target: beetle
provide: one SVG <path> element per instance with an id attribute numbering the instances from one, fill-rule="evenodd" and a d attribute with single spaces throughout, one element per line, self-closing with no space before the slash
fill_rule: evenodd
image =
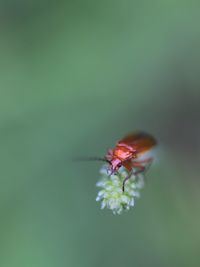
<path id="1" fill-rule="evenodd" d="M 138 131 L 128 135 L 118 141 L 114 149 L 110 149 L 104 159 L 111 165 L 111 174 L 116 173 L 122 165 L 128 172 L 128 176 L 124 179 L 122 187 L 122 191 L 124 192 L 125 186 L 126 181 L 131 178 L 132 174 L 136 175 L 141 172 L 145 171 L 147 166 L 148 166 L 152 163 L 153 159 L 151 156 L 143 157 L 143 155 L 150 151 L 157 143 L 155 139 L 152 135 L 142 132 Z"/>
<path id="2" fill-rule="evenodd" d="M 145 172 L 151 164 L 153 160 L 153 157 L 148 155 L 151 150 L 156 146 L 157 142 L 155 138 L 151 135 L 147 133 L 141 131 L 137 131 L 130 134 L 118 141 L 116 145 L 113 149 L 109 149 L 105 157 L 99 158 L 101 157 L 96 157 L 88 158 L 88 160 L 98 160 L 107 162 L 110 166 L 110 170 L 109 168 L 110 175 L 116 174 L 120 167 L 122 166 L 126 169 L 128 173 L 127 177 L 123 180 L 122 189 L 123 193 L 125 190 L 125 184 L 127 180 L 131 178 L 132 175 L 136 175 L 139 173 Z"/>

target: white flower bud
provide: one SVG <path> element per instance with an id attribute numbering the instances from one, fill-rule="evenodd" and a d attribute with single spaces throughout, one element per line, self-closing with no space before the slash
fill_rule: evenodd
<path id="1" fill-rule="evenodd" d="M 121 214 L 123 210 L 128 210 L 133 207 L 135 202 L 135 198 L 140 198 L 140 190 L 144 185 L 144 174 L 141 173 L 136 175 L 133 174 L 130 179 L 125 182 L 125 189 L 123 193 L 122 188 L 123 180 L 128 176 L 128 172 L 122 167 L 117 171 L 119 172 L 115 175 L 109 175 L 107 171 L 108 166 L 104 165 L 100 170 L 101 178 L 97 183 L 96 186 L 101 188 L 96 198 L 96 201 L 101 201 L 101 209 L 107 208 L 111 210 L 115 214 Z"/>

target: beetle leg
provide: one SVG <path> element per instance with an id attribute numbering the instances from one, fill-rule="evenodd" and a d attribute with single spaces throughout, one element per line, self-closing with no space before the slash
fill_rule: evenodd
<path id="1" fill-rule="evenodd" d="M 136 166 L 136 167 L 139 166 L 143 166 L 144 164 L 144 166 L 148 164 L 151 164 L 153 160 L 153 158 L 147 158 L 149 159 L 134 161 L 132 161 L 132 165 L 133 167 Z"/>
<path id="2" fill-rule="evenodd" d="M 130 179 L 133 173 L 131 170 L 128 175 L 123 181 L 122 188 L 123 193 L 125 189 L 125 184 L 128 179 Z"/>
<path id="3" fill-rule="evenodd" d="M 126 181 L 130 179 L 132 175 L 136 175 L 140 173 L 145 171 L 146 169 L 146 168 L 138 163 L 138 164 L 131 165 L 134 167 L 140 168 L 136 171 L 131 170 L 126 178 L 123 180 L 122 189 L 123 193 L 125 190 L 125 185 Z"/>
<path id="4" fill-rule="evenodd" d="M 133 172 L 133 162 L 130 160 L 128 160 L 122 163 L 122 164 L 126 169 L 128 171 L 128 175 L 127 176 L 123 181 L 122 188 L 123 193 L 125 189 L 125 185 L 126 181 L 130 179 L 133 174 L 136 174 L 134 173 Z M 137 166 L 138 168 L 140 167 L 138 166 Z M 141 167 L 143 168 L 142 165 Z"/>
<path id="5" fill-rule="evenodd" d="M 127 160 L 127 161 L 122 162 L 122 164 L 129 173 L 132 169 L 132 161 L 131 160 Z"/>
<path id="6" fill-rule="evenodd" d="M 124 164 L 122 164 L 129 172 L 129 173 L 125 179 L 123 181 L 122 190 L 124 193 L 125 187 L 125 185 L 126 181 L 130 179 L 132 175 L 136 175 L 143 172 L 146 172 L 147 170 L 150 166 L 153 160 L 152 158 L 147 158 L 149 159 L 138 161 L 126 161 L 122 163 Z M 138 170 L 134 171 L 134 167 L 138 168 Z M 147 164 L 146 165 L 146 166 L 143 165 Z"/>
<path id="7" fill-rule="evenodd" d="M 134 167 L 140 168 L 138 170 L 133 172 L 134 175 L 136 175 L 140 173 L 145 171 L 145 167 L 141 165 L 135 166 L 134 164 Z"/>
<path id="8" fill-rule="evenodd" d="M 138 174 L 136 173 L 144 171 L 146 172 L 149 168 L 150 167 L 152 162 L 153 162 L 153 158 L 147 158 L 149 159 L 138 161 L 133 161 L 132 164 L 133 169 L 135 167 L 142 169 L 140 170 L 139 170 L 135 173 Z"/>

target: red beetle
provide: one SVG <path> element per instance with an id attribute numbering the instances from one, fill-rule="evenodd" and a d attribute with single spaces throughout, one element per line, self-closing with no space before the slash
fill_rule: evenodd
<path id="1" fill-rule="evenodd" d="M 151 163 L 153 159 L 151 156 L 143 157 L 142 156 L 151 150 L 157 143 L 154 137 L 149 134 L 142 132 L 135 132 L 127 136 L 126 136 L 117 143 L 115 149 L 109 149 L 107 155 L 103 158 L 94 157 L 89 160 L 98 160 L 105 161 L 109 163 L 111 167 L 110 174 L 116 173 L 122 165 L 128 172 L 128 176 L 124 179 L 122 187 L 123 193 L 125 188 L 125 183 L 133 174 L 135 175 L 146 170 L 146 169 Z"/>
<path id="2" fill-rule="evenodd" d="M 119 141 L 114 149 L 110 149 L 107 154 L 105 158 L 105 159 L 111 166 L 111 174 L 116 173 L 121 166 L 122 166 L 129 172 L 128 176 L 124 179 L 122 189 L 124 192 L 125 183 L 132 175 L 133 174 L 137 174 L 141 172 L 145 171 L 147 165 L 151 164 L 153 158 L 149 156 L 145 158 L 141 159 L 141 156 L 147 152 L 148 152 L 156 145 L 156 141 L 154 137 L 146 133 L 142 132 L 135 132 L 125 137 Z"/>

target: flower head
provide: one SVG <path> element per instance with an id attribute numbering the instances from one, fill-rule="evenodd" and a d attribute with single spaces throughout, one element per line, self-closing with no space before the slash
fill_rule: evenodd
<path id="1" fill-rule="evenodd" d="M 126 181 L 125 187 L 125 191 L 123 193 L 122 188 L 123 180 L 127 177 L 128 173 L 122 166 L 116 175 L 109 175 L 107 170 L 108 168 L 106 164 L 100 169 L 101 179 L 97 182 L 96 186 L 101 188 L 97 196 L 96 201 L 101 201 L 101 209 L 107 208 L 113 211 L 114 214 L 121 214 L 123 210 L 128 210 L 134 206 L 135 198 L 140 197 L 140 190 L 144 185 L 144 175 L 142 174 L 132 175 L 129 180 Z"/>

